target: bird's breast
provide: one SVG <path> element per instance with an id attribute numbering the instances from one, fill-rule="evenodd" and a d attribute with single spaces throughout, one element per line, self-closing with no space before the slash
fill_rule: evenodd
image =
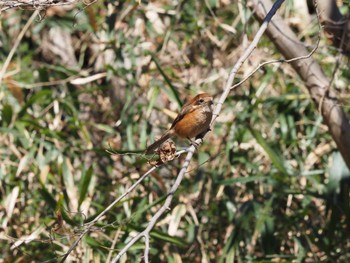
<path id="1" fill-rule="evenodd" d="M 206 109 L 208 107 L 205 107 L 201 109 L 198 109 L 185 115 L 175 126 L 175 131 L 178 136 L 185 138 L 193 138 L 202 133 L 208 129 L 212 118 L 212 112 L 210 108 Z"/>

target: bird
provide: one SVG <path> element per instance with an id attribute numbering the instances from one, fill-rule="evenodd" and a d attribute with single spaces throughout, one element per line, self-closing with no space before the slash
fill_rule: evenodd
<path id="1" fill-rule="evenodd" d="M 186 138 L 193 142 L 190 138 L 195 138 L 200 135 L 209 130 L 209 127 L 212 119 L 213 113 L 212 104 L 213 106 L 213 98 L 210 94 L 206 93 L 201 93 L 194 97 L 184 104 L 180 112 L 175 119 L 172 124 L 169 130 L 164 133 L 160 138 L 146 148 L 145 153 L 149 154 L 153 152 L 162 145 L 165 141 L 174 136 L 177 136 L 181 138 Z"/>

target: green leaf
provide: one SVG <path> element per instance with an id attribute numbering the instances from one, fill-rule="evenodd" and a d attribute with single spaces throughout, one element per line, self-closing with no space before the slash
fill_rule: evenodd
<path id="1" fill-rule="evenodd" d="M 111 126 L 103 124 L 93 123 L 92 122 L 92 126 L 96 127 L 96 128 L 109 134 L 113 134 L 115 131 Z"/>
<path id="2" fill-rule="evenodd" d="M 155 63 L 157 68 L 163 77 L 165 81 L 168 85 L 171 91 L 173 96 L 177 102 L 180 107 L 184 104 L 182 102 L 181 100 L 178 92 L 175 86 L 173 86 L 171 81 L 162 68 L 158 60 L 155 56 L 155 55 L 151 53 L 152 59 Z"/>
<path id="3" fill-rule="evenodd" d="M 158 231 L 152 231 L 150 234 L 150 236 L 156 238 L 173 244 L 178 246 L 183 247 L 187 246 L 187 244 L 184 239 L 177 237 L 171 236 L 162 232 Z"/>
<path id="4" fill-rule="evenodd" d="M 164 195 L 150 204 L 146 206 L 147 205 L 142 205 L 141 208 L 136 211 L 132 216 L 134 221 L 138 219 L 145 211 L 148 211 L 153 207 L 161 203 L 165 200 L 167 196 L 165 195 Z"/>
<path id="5" fill-rule="evenodd" d="M 150 232 L 150 236 L 154 238 L 168 242 L 181 247 L 184 247 L 188 245 L 185 240 L 185 239 L 168 235 L 168 234 L 154 229 Z M 129 224 L 128 223 L 127 228 L 130 229 L 135 230 L 139 232 L 143 231 L 145 229 L 139 225 Z"/>
<path id="6" fill-rule="evenodd" d="M 90 168 L 86 171 L 85 172 L 85 168 L 84 171 L 83 171 L 81 180 L 79 186 L 79 200 L 78 205 L 80 208 L 80 206 L 84 200 L 88 191 L 88 188 L 90 184 L 93 173 L 93 171 L 92 167 L 88 167 Z"/>
<path id="7" fill-rule="evenodd" d="M 11 105 L 7 104 L 5 104 L 4 106 L 3 104 L 2 114 L 3 124 L 6 124 L 7 127 L 8 126 L 10 125 L 12 120 L 13 112 Z M 6 126 L 4 125 L 2 125 L 4 126 Z"/>
<path id="8" fill-rule="evenodd" d="M 134 150 L 136 148 L 134 142 L 134 137 L 133 126 L 132 124 L 128 124 L 126 129 L 127 137 L 128 148 L 131 150 Z"/>
<path id="9" fill-rule="evenodd" d="M 47 97 L 52 95 L 52 91 L 50 90 L 42 90 L 36 93 L 32 96 L 30 98 L 18 114 L 19 117 L 22 117 L 25 113 L 27 109 L 28 108 L 34 104 L 35 102 L 40 101 L 41 104 L 42 102 L 42 100 Z"/>
<path id="10" fill-rule="evenodd" d="M 53 211 L 55 211 L 57 206 L 57 203 L 55 199 L 51 193 L 50 193 L 42 182 L 40 182 L 41 186 L 41 189 L 39 189 L 39 193 L 40 193 L 44 200 L 49 206 Z"/>
<path id="11" fill-rule="evenodd" d="M 226 185 L 232 185 L 238 183 L 243 183 L 243 184 L 252 182 L 256 181 L 271 180 L 269 177 L 259 175 L 259 176 L 241 177 L 229 179 L 218 181 L 219 184 Z"/>
<path id="12" fill-rule="evenodd" d="M 88 235 L 86 235 L 85 239 L 87 243 L 88 244 L 92 247 L 97 248 L 104 248 L 101 243 L 96 240 L 96 239 L 91 237 Z M 107 250 L 106 247 L 105 249 Z"/>
<path id="13" fill-rule="evenodd" d="M 282 159 L 280 158 L 281 154 L 272 149 L 267 142 L 263 137 L 259 131 L 254 130 L 251 128 L 250 127 L 250 132 L 251 132 L 253 136 L 259 144 L 265 151 L 270 158 L 272 162 L 279 172 L 280 171 L 282 174 L 287 175 L 288 175 L 288 173 L 285 167 Z"/>

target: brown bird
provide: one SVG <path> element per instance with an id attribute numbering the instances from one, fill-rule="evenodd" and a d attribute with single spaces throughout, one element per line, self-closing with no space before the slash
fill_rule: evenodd
<path id="1" fill-rule="evenodd" d="M 191 138 L 194 138 L 208 130 L 212 119 L 212 110 L 213 100 L 212 96 L 207 93 L 203 93 L 196 96 L 187 102 L 182 108 L 180 112 L 173 122 L 170 129 L 159 139 L 149 146 L 147 148 L 145 152 L 147 154 L 151 153 L 162 145 L 166 140 L 175 135 L 180 137 L 189 139 L 192 143 Z"/>

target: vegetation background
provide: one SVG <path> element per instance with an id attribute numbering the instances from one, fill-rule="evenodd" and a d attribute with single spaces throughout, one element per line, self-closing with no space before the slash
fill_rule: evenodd
<path id="1" fill-rule="evenodd" d="M 55 262 L 60 260 L 82 229 L 82 224 L 91 220 L 149 169 L 148 159 L 140 153 L 147 145 L 167 129 L 186 97 L 205 91 L 218 97 L 232 66 L 245 49 L 259 27 L 245 1 L 212 0 L 200 1 L 131 1 L 98 1 L 91 4 L 55 6 L 41 12 L 25 34 L 5 75 L 0 90 L 0 239 L 1 262 Z M 349 172 L 302 82 L 288 64 L 272 64 L 261 69 L 229 97 L 214 128 L 206 137 L 177 193 L 168 212 L 157 224 L 151 234 L 151 262 L 244 262 L 248 261 L 343 262 L 350 257 L 350 241 Z M 68 262 L 109 262 L 133 235 L 144 228 L 151 216 L 159 209 L 183 161 L 181 157 L 158 169 L 124 200 L 113 208 L 79 244 L 69 257 Z M 336 91 L 346 114 L 350 113 L 349 64 L 321 33 L 321 43 L 313 55 L 329 77 L 335 76 Z M 296 1 L 286 1 L 279 13 L 308 46 L 316 45 L 320 30 L 316 16 L 306 8 L 296 7 Z M 9 9 L 1 13 L 0 48 L 1 62 L 7 58 L 19 33 L 32 15 L 32 10 Z M 262 62 L 282 58 L 268 38 L 264 37 L 253 54 L 240 70 L 238 80 L 242 79 Z M 141 262 L 144 244 L 140 242 L 127 252 L 124 262 Z M 341 10 L 345 15 L 349 10 L 349 3 L 344 2 Z M 188 142 L 177 140 L 178 149 L 187 146 Z M 134 151 L 132 155 L 111 153 L 108 148 L 123 153 Z M 339 61 L 340 65 L 334 74 L 335 65 Z"/>

